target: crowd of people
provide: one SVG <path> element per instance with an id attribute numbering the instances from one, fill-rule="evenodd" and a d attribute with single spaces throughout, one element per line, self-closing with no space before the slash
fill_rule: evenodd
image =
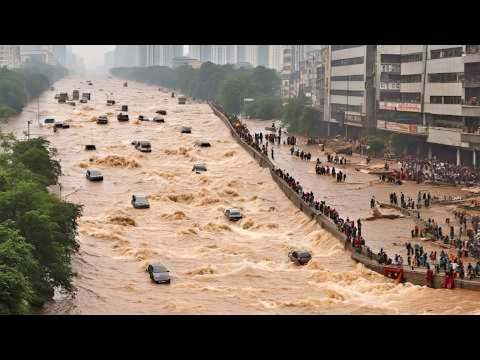
<path id="1" fill-rule="evenodd" d="M 341 170 L 337 171 L 334 166 L 330 168 L 327 164 L 326 166 L 321 165 L 321 163 L 319 159 L 317 159 L 317 164 L 316 162 L 315 170 L 316 174 L 321 175 L 331 175 L 332 177 L 336 177 L 336 181 L 339 182 L 345 182 L 346 180 L 346 173 L 342 172 Z"/>
<path id="2" fill-rule="evenodd" d="M 354 250 L 363 251 L 372 259 L 376 259 L 381 264 L 407 265 L 413 269 L 417 267 L 425 267 L 427 271 L 427 276 L 432 273 L 431 266 L 438 274 L 442 269 L 450 279 L 457 277 L 464 278 L 466 273 L 469 279 L 480 277 L 480 260 L 474 265 L 469 263 L 465 270 L 463 258 L 472 255 L 472 245 L 477 244 L 480 250 L 480 237 L 477 233 L 479 222 L 479 218 L 470 217 L 461 212 L 455 212 L 455 218 L 460 224 L 459 235 L 456 239 L 452 225 L 450 229 L 450 237 L 444 234 L 441 227 L 432 219 L 425 220 L 424 229 L 420 229 L 417 225 L 412 232 L 412 237 L 422 236 L 427 233 L 431 234 L 437 239 L 441 239 L 455 245 L 460 250 L 456 256 L 448 254 L 442 250 L 438 257 L 434 250 L 428 254 L 421 245 L 416 244 L 412 247 L 411 243 L 406 244 L 407 255 L 406 253 L 407 262 L 404 264 L 404 259 L 400 254 L 395 254 L 394 259 L 389 258 L 382 248 L 378 254 L 374 255 L 370 248 L 366 246 L 362 233 L 362 224 L 360 218 L 356 222 L 347 218 L 343 219 L 335 208 L 328 205 L 323 201 L 316 200 L 313 192 L 306 192 L 300 183 L 289 173 L 277 168 L 275 172 L 306 204 L 328 218 L 336 225 L 338 230 L 345 234 L 347 241 L 345 245 L 351 244 Z M 262 138 L 267 138 L 262 133 L 251 135 L 247 127 L 239 121 L 237 117 L 230 115 L 229 119 L 240 137 L 251 146 L 267 155 L 269 138 L 264 146 Z M 336 171 L 334 167 L 322 166 L 318 158 L 316 168 L 318 174 L 330 174 L 337 177 L 337 181 L 345 180 L 346 175 Z M 415 209 L 415 201 L 401 193 L 400 198 L 400 207 Z M 422 203 L 428 208 L 432 198 L 430 193 L 419 193 L 417 197 L 417 206 Z M 462 240 L 462 236 L 466 231 L 466 225 L 468 221 L 475 223 L 474 231 L 469 231 L 469 240 Z M 389 203 L 398 206 L 397 193 L 391 193 Z M 330 162 L 342 164 L 344 159 L 329 157 Z M 288 137 L 287 142 L 291 145 L 295 145 L 296 141 L 295 137 Z M 303 158 L 309 159 L 310 154 L 303 152 Z M 372 197 L 372 207 L 375 207 L 375 199 Z M 301 151 L 297 156 L 301 157 Z M 479 250 L 476 255 L 480 255 Z"/>
<path id="3" fill-rule="evenodd" d="M 340 165 L 345 165 L 347 164 L 347 160 L 346 158 L 342 156 L 338 156 L 338 154 L 333 155 L 328 153 L 326 154 L 327 158 L 327 162 Z"/>
<path id="4" fill-rule="evenodd" d="M 298 146 L 295 150 L 295 146 L 293 146 L 290 148 L 290 152 L 292 156 L 296 156 L 300 158 L 301 160 L 310 161 L 311 159 L 311 153 L 309 152 L 304 151 L 298 148 Z"/>
<path id="5" fill-rule="evenodd" d="M 408 159 L 401 162 L 402 171 L 404 172 L 407 179 L 419 182 L 426 181 L 430 181 L 434 183 L 443 183 L 455 185 L 474 186 L 480 184 L 480 171 L 466 166 L 462 166 L 447 162 L 434 159 L 428 160 L 422 160 L 414 158 L 412 159 Z"/>

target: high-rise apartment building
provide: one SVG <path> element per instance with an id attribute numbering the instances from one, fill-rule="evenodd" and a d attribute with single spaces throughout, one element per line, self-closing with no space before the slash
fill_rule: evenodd
<path id="1" fill-rule="evenodd" d="M 282 70 L 283 62 L 283 50 L 285 46 L 283 45 L 270 45 L 269 48 L 269 60 L 268 67 L 273 69 L 279 72 Z"/>
<path id="2" fill-rule="evenodd" d="M 21 57 L 21 61 L 22 63 L 29 60 L 40 62 L 48 64 L 55 65 L 57 62 L 54 55 L 54 45 L 21 45 L 20 51 Z"/>
<path id="3" fill-rule="evenodd" d="M 4 67 L 11 68 L 16 68 L 21 65 L 21 61 L 20 46 L 18 45 L 0 45 L 0 68 Z"/>
<path id="4" fill-rule="evenodd" d="M 257 54 L 257 64 L 258 66 L 269 67 L 269 54 L 270 56 L 269 50 L 270 46 L 268 45 L 258 45 L 256 46 Z"/>

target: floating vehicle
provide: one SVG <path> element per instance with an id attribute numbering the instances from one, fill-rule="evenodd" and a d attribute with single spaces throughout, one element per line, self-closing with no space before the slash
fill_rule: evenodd
<path id="1" fill-rule="evenodd" d="M 85 150 L 88 151 L 96 150 L 96 146 L 92 144 L 88 144 L 90 145 L 85 145 Z"/>
<path id="2" fill-rule="evenodd" d="M 294 250 L 296 251 L 291 251 L 288 255 L 288 256 L 292 262 L 296 263 L 298 265 L 305 265 L 312 259 L 311 255 L 308 251 L 304 250 Z"/>
<path id="3" fill-rule="evenodd" d="M 129 121 L 129 116 L 127 112 L 120 112 L 117 116 L 117 120 L 121 122 Z"/>
<path id="4" fill-rule="evenodd" d="M 140 151 L 143 152 L 150 152 L 152 151 L 150 142 L 148 141 L 137 141 L 135 144 L 135 148 Z"/>
<path id="5" fill-rule="evenodd" d="M 186 97 L 179 97 L 178 100 L 178 104 L 186 104 L 186 99 L 187 101 Z"/>
<path id="6" fill-rule="evenodd" d="M 142 115 L 139 115 L 138 118 L 139 121 L 149 121 L 149 118 Z"/>
<path id="7" fill-rule="evenodd" d="M 175 94 L 173 91 L 171 94 L 171 98 L 175 98 Z"/>
<path id="8" fill-rule="evenodd" d="M 126 82 L 124 82 L 123 85 L 124 87 L 128 87 L 128 83 Z"/>
<path id="9" fill-rule="evenodd" d="M 76 106 L 76 103 L 72 101 L 70 102 L 67 103 L 67 104 L 72 106 Z"/>
<path id="10" fill-rule="evenodd" d="M 168 115 L 167 114 L 166 110 L 157 110 L 156 113 L 157 114 L 166 116 L 164 115 Z"/>
<path id="11" fill-rule="evenodd" d="M 182 127 L 181 129 L 181 133 L 186 133 L 190 134 L 191 132 L 191 127 Z"/>
<path id="12" fill-rule="evenodd" d="M 92 100 L 91 99 L 91 94 L 89 93 L 82 93 L 82 99 Z"/>
<path id="13" fill-rule="evenodd" d="M 113 100 L 107 100 L 106 105 L 109 106 L 115 105 L 115 101 Z"/>
<path id="14" fill-rule="evenodd" d="M 239 210 L 232 208 L 225 210 L 225 216 L 231 221 L 237 221 L 243 218 Z"/>
<path id="15" fill-rule="evenodd" d="M 133 207 L 137 209 L 143 209 L 150 208 L 149 202 L 145 196 L 136 195 L 132 195 L 132 199 L 131 202 Z"/>
<path id="16" fill-rule="evenodd" d="M 82 103 L 86 103 L 89 101 L 87 99 L 83 98 L 82 99 L 81 98 L 79 102 Z"/>
<path id="17" fill-rule="evenodd" d="M 195 171 L 197 173 L 206 172 L 207 170 L 207 168 L 205 164 L 195 164 L 193 167 L 192 171 Z"/>
<path id="18" fill-rule="evenodd" d="M 163 123 L 165 122 L 163 118 L 159 117 L 154 117 L 152 121 L 155 122 L 159 123 Z"/>
<path id="19" fill-rule="evenodd" d="M 72 96 L 72 100 L 79 100 L 79 90 L 73 90 Z"/>
<path id="20" fill-rule="evenodd" d="M 101 172 L 97 170 L 89 169 L 86 173 L 86 178 L 91 181 L 103 181 L 103 176 Z"/>
<path id="21" fill-rule="evenodd" d="M 156 263 L 158 264 L 149 264 L 146 270 L 149 274 L 152 281 L 156 282 L 158 284 L 169 284 L 171 283 L 171 279 L 169 273 L 169 271 L 164 265 Z"/>
<path id="22" fill-rule="evenodd" d="M 108 117 L 105 115 L 101 115 L 97 117 L 96 123 L 99 124 L 108 124 Z"/>
<path id="23" fill-rule="evenodd" d="M 124 112 L 128 112 L 128 105 L 122 105 L 121 107 L 121 111 Z"/>
<path id="24" fill-rule="evenodd" d="M 195 145 L 201 147 L 211 147 L 211 144 L 206 140 L 198 140 L 200 141 L 196 141 Z"/>

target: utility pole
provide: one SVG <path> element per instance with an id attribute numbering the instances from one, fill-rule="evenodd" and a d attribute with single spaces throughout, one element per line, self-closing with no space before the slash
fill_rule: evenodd
<path id="1" fill-rule="evenodd" d="M 27 122 L 27 139 L 30 140 L 30 126 L 31 122 L 29 119 Z"/>

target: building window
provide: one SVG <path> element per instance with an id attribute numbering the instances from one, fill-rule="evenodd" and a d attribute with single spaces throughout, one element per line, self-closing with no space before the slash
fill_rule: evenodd
<path id="1" fill-rule="evenodd" d="M 462 100 L 461 101 L 461 96 L 431 96 L 430 99 L 430 103 L 433 104 L 461 104 Z"/>
<path id="2" fill-rule="evenodd" d="M 359 91 L 349 90 L 350 91 L 344 90 L 337 90 L 331 89 L 330 92 L 331 95 L 350 96 L 361 97 L 365 94 L 364 93 L 363 91 Z"/>
<path id="3" fill-rule="evenodd" d="M 453 83 L 462 82 L 464 75 L 464 73 L 435 73 L 433 74 L 429 74 L 428 77 L 429 82 L 436 83 Z"/>
<path id="4" fill-rule="evenodd" d="M 400 64 L 396 64 L 394 63 L 392 64 L 381 64 L 381 72 L 385 72 L 389 73 L 391 72 L 395 72 L 399 73 L 401 69 Z"/>
<path id="5" fill-rule="evenodd" d="M 347 111 L 361 113 L 362 109 L 362 105 L 351 105 L 343 104 L 331 103 L 331 113 L 334 118 L 336 113 L 343 113 Z"/>
<path id="6" fill-rule="evenodd" d="M 436 59 L 454 57 L 458 57 L 462 56 L 463 51 L 462 47 L 455 47 L 457 48 L 452 48 L 435 50 L 431 50 L 431 59 Z"/>
<path id="7" fill-rule="evenodd" d="M 400 63 L 401 61 L 401 56 L 398 54 L 381 54 L 381 63 Z"/>
<path id="8" fill-rule="evenodd" d="M 420 83 L 422 80 L 422 75 L 420 74 L 411 74 L 409 75 L 401 75 L 400 81 L 402 82 L 400 83 Z"/>
<path id="9" fill-rule="evenodd" d="M 363 45 L 331 45 L 331 49 L 332 51 L 336 51 L 346 49 L 358 47 L 365 46 Z"/>
<path id="10" fill-rule="evenodd" d="M 414 62 L 418 62 L 423 60 L 423 54 L 421 53 L 411 53 L 413 54 L 409 54 L 401 55 L 401 62 L 404 63 Z"/>
<path id="11" fill-rule="evenodd" d="M 343 66 L 359 64 L 363 64 L 364 62 L 364 58 L 363 56 L 361 57 L 350 58 L 333 60 L 331 62 L 331 66 Z"/>
<path id="12" fill-rule="evenodd" d="M 364 75 L 362 74 L 363 75 L 358 75 L 340 76 L 331 76 L 331 81 L 364 81 Z"/>
<path id="13" fill-rule="evenodd" d="M 461 104 L 461 96 L 444 96 L 444 104 Z"/>

